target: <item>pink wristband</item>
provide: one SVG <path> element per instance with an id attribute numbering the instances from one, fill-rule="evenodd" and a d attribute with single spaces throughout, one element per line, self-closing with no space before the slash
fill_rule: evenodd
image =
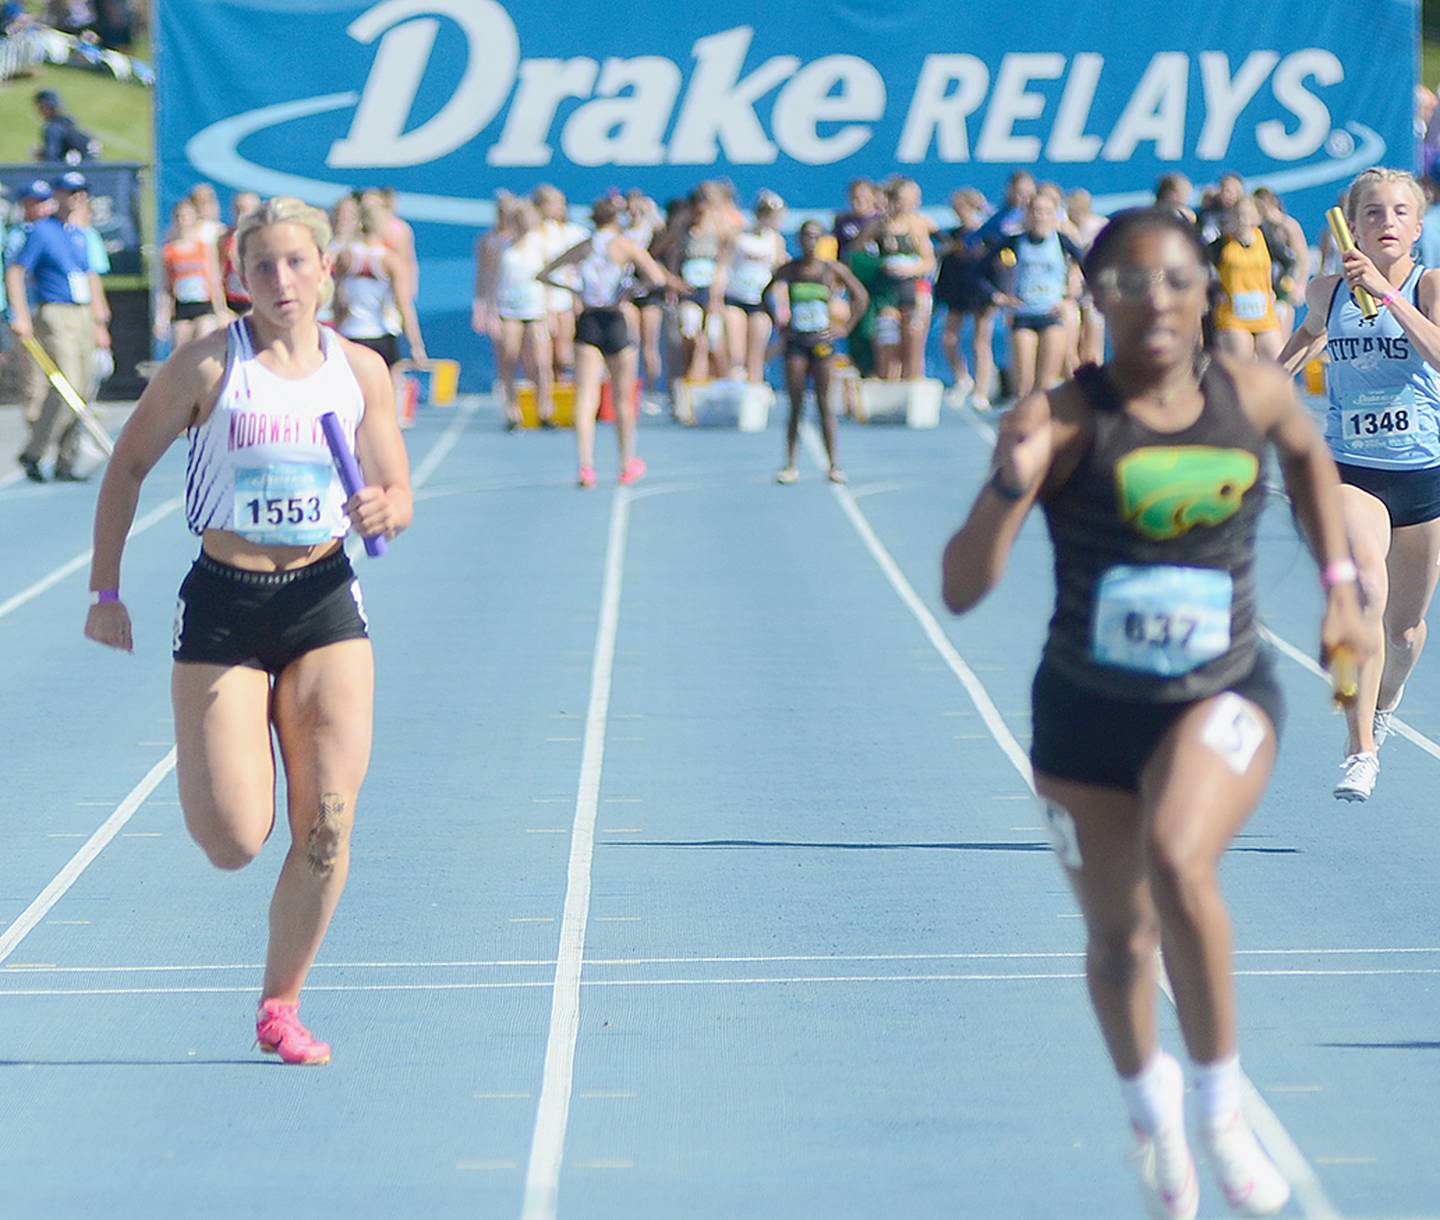
<path id="1" fill-rule="evenodd" d="M 1358 578 L 1358 573 L 1354 562 L 1348 558 L 1331 560 L 1323 569 L 1321 579 L 1322 585 L 1327 591 L 1337 585 L 1347 583 L 1354 583 Z"/>
<path id="2" fill-rule="evenodd" d="M 1399 298 L 1393 290 L 1388 292 L 1380 298 L 1380 304 L 1388 308 Z"/>
<path id="3" fill-rule="evenodd" d="M 118 589 L 92 590 L 92 604 L 96 605 L 110 603 L 118 602 L 120 598 Z"/>

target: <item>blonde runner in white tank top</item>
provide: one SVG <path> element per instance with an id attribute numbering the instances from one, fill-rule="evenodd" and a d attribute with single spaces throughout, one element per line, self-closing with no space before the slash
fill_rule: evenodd
<path id="1" fill-rule="evenodd" d="M 189 430 L 185 497 L 187 526 L 197 536 L 209 529 L 228 530 L 261 545 L 313 546 L 344 535 L 349 527 L 342 490 L 319 419 L 324 413 L 334 411 L 352 448 L 365 407 L 363 393 L 339 339 L 329 327 L 318 328 L 325 357 L 322 366 L 307 377 L 293 380 L 280 377 L 260 364 L 246 319 L 238 319 L 228 326 L 225 376 L 214 407 L 205 422 Z"/>

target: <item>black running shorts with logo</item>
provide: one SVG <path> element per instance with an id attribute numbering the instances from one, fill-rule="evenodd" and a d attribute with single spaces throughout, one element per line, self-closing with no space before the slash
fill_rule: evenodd
<path id="1" fill-rule="evenodd" d="M 1043 661 L 1033 681 L 1031 761 L 1035 770 L 1058 779 L 1138 793 L 1141 774 L 1167 732 L 1193 702 L 1156 703 L 1117 699 L 1091 692 Z M 1265 712 L 1277 740 L 1283 728 L 1284 702 L 1269 648 L 1258 648 L 1252 671 L 1226 688 Z"/>
<path id="2" fill-rule="evenodd" d="M 254 668 L 276 675 L 302 654 L 340 641 L 369 638 L 359 582 L 343 548 L 304 568 L 275 573 L 250 572 L 227 565 L 202 552 L 183 581 L 177 602 L 172 649 L 174 661 Z"/>

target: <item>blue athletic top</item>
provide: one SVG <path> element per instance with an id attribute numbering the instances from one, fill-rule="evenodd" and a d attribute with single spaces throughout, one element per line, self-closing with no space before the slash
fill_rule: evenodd
<path id="1" fill-rule="evenodd" d="M 1066 295 L 1069 261 L 1081 262 L 1084 257 L 1068 236 L 1055 232 L 1043 238 L 1034 237 L 1027 232 L 1022 232 L 1002 242 L 999 258 L 1003 267 L 1006 262 L 1003 251 L 1009 251 L 1013 258 L 1013 293 L 1022 303 L 1015 311 L 1017 318 L 1050 317 Z"/>
<path id="2" fill-rule="evenodd" d="M 90 266 L 86 240 L 82 231 L 52 216 L 33 222 L 17 251 L 7 252 L 8 262 L 26 268 L 31 304 L 90 304 L 91 294 L 88 273 Z"/>
<path id="3" fill-rule="evenodd" d="M 1386 470 L 1428 469 L 1440 465 L 1440 372 L 1425 361 L 1390 311 L 1382 307 L 1375 320 L 1365 321 L 1351 293 L 1342 291 L 1343 279 L 1337 283 L 1327 316 L 1327 347 L 1330 361 L 1327 373 L 1328 408 L 1324 436 L 1336 460 L 1347 465 Z M 1424 269 L 1418 264 L 1395 293 L 1418 304 L 1418 284 Z"/>

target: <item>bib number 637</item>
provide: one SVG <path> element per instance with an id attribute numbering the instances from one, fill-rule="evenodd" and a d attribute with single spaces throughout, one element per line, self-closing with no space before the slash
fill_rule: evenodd
<path id="1" fill-rule="evenodd" d="M 1175 647 L 1184 652 L 1198 627 L 1198 620 L 1192 616 L 1157 612 L 1145 613 L 1132 611 L 1126 614 L 1124 620 L 1124 633 L 1128 642 L 1137 645 L 1150 645 L 1161 648 Z"/>

